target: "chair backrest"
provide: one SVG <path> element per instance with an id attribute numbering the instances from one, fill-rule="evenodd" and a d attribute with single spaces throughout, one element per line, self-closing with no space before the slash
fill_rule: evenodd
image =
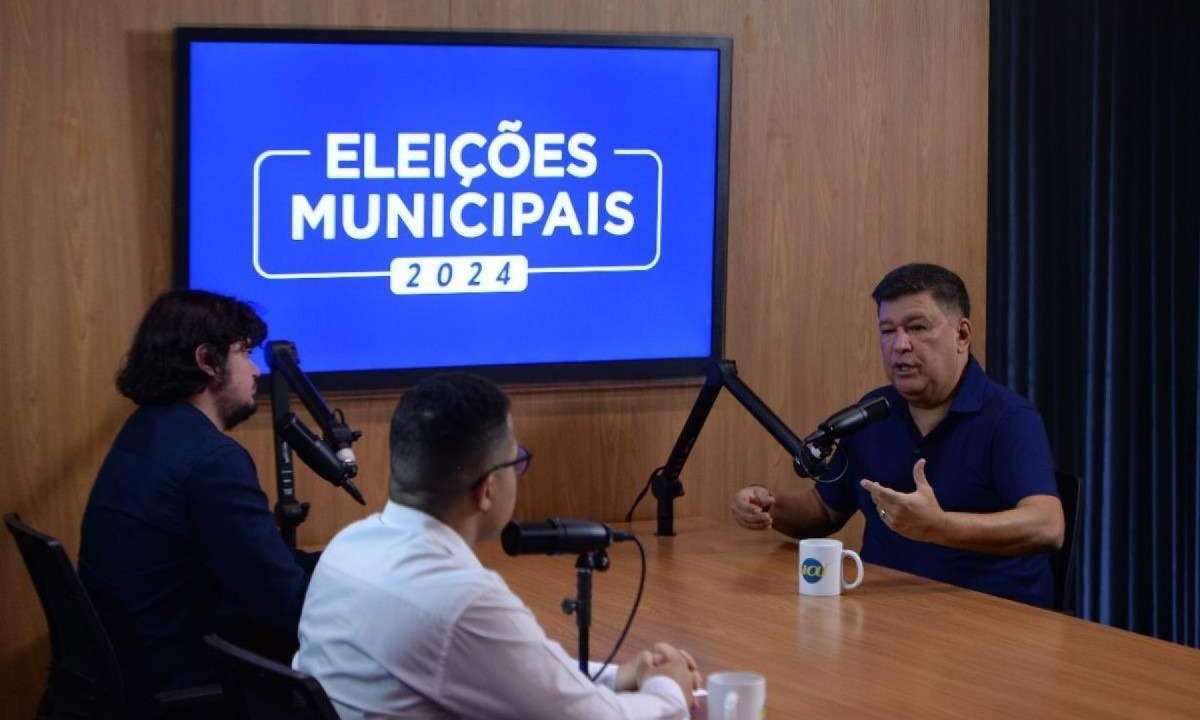
<path id="1" fill-rule="evenodd" d="M 52 657 L 48 681 L 38 712 L 38 718 L 85 718 L 96 720 L 125 717 L 125 702 L 121 670 L 111 643 L 97 612 L 62 545 L 57 539 L 41 533 L 26 525 L 16 513 L 5 514 L 5 524 L 15 539 L 41 603 L 49 629 Z"/>
<path id="2" fill-rule="evenodd" d="M 227 710 L 233 718 L 240 720 L 288 719 L 293 720 L 338 720 L 337 714 L 323 688 L 315 678 L 233 644 L 215 635 L 205 636 L 205 642 L 216 651 L 219 675 L 223 689 Z"/>
<path id="3" fill-rule="evenodd" d="M 1052 554 L 1052 566 L 1054 578 L 1054 609 L 1074 614 L 1076 549 L 1079 530 L 1077 520 L 1077 515 L 1081 497 L 1081 481 L 1079 477 L 1062 471 L 1055 471 L 1057 488 L 1063 508 L 1065 523 L 1063 546 Z"/>

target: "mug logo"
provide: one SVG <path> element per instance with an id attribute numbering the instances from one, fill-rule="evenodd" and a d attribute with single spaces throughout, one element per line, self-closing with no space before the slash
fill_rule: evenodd
<path id="1" fill-rule="evenodd" d="M 800 568 L 800 574 L 803 579 L 810 584 L 814 584 L 818 582 L 823 578 L 824 570 L 824 566 L 815 558 L 807 558 L 802 561 Z"/>

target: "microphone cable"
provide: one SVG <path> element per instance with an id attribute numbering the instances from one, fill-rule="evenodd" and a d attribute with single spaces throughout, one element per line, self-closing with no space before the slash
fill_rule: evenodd
<path id="1" fill-rule="evenodd" d="M 640 604 L 644 588 L 647 571 L 647 563 L 645 550 L 639 538 L 634 533 L 629 533 L 631 539 L 636 545 L 639 551 L 641 565 L 639 582 L 633 605 L 623 629 L 612 650 L 602 665 L 590 679 L 594 683 L 603 672 L 612 662 L 626 638 Z"/>
<path id="2" fill-rule="evenodd" d="M 651 488 L 655 476 L 665 470 L 665 465 L 657 468 L 651 473 L 646 483 L 631 505 L 624 519 L 625 522 L 631 522 L 633 518 L 633 514 L 640 502 Z"/>

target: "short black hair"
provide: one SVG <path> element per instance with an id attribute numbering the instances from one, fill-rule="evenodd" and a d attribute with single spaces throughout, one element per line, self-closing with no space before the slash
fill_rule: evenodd
<path id="1" fill-rule="evenodd" d="M 389 499 L 440 518 L 486 469 L 499 446 L 508 439 L 509 397 L 490 380 L 468 373 L 442 373 L 422 380 L 404 393 L 393 413 L 390 428 L 391 468 L 389 486 Z"/>
<path id="2" fill-rule="evenodd" d="M 878 306 L 883 302 L 926 291 L 931 291 L 933 297 L 944 309 L 957 311 L 965 318 L 970 318 L 970 299 L 964 283 L 957 274 L 939 265 L 927 263 L 914 263 L 901 266 L 887 273 L 874 289 L 872 296 Z"/>
<path id="3" fill-rule="evenodd" d="M 249 347 L 257 347 L 266 338 L 267 326 L 251 306 L 237 299 L 202 290 L 178 289 L 165 292 L 154 301 L 139 324 L 130 349 L 116 378 L 118 391 L 140 405 L 163 405 L 190 398 L 203 390 L 212 378 L 197 365 L 194 351 L 203 344 L 208 346 L 204 362 L 223 369 L 231 344 L 243 342 Z"/>

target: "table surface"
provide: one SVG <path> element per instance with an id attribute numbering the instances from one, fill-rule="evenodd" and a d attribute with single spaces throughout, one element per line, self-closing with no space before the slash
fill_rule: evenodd
<path id="1" fill-rule="evenodd" d="M 698 519 L 677 520 L 675 537 L 655 538 L 651 522 L 612 525 L 636 533 L 646 548 L 648 571 L 640 608 L 619 660 L 662 639 L 692 652 L 704 674 L 722 670 L 751 670 L 767 676 L 768 718 L 971 718 L 1200 718 L 1200 651 L 868 564 L 863 585 L 838 597 L 814 597 L 798 595 L 797 544 L 775 533 L 746 531 L 727 523 Z M 575 556 L 505 556 L 497 541 L 477 547 L 483 564 L 498 571 L 538 617 L 548 633 L 575 656 L 578 649 L 575 619 L 562 614 L 561 601 L 576 594 Z M 640 563 L 635 545 L 627 541 L 610 548 L 611 568 L 593 575 L 593 610 L 589 659 L 604 660 L 620 633 L 636 593 Z"/>

